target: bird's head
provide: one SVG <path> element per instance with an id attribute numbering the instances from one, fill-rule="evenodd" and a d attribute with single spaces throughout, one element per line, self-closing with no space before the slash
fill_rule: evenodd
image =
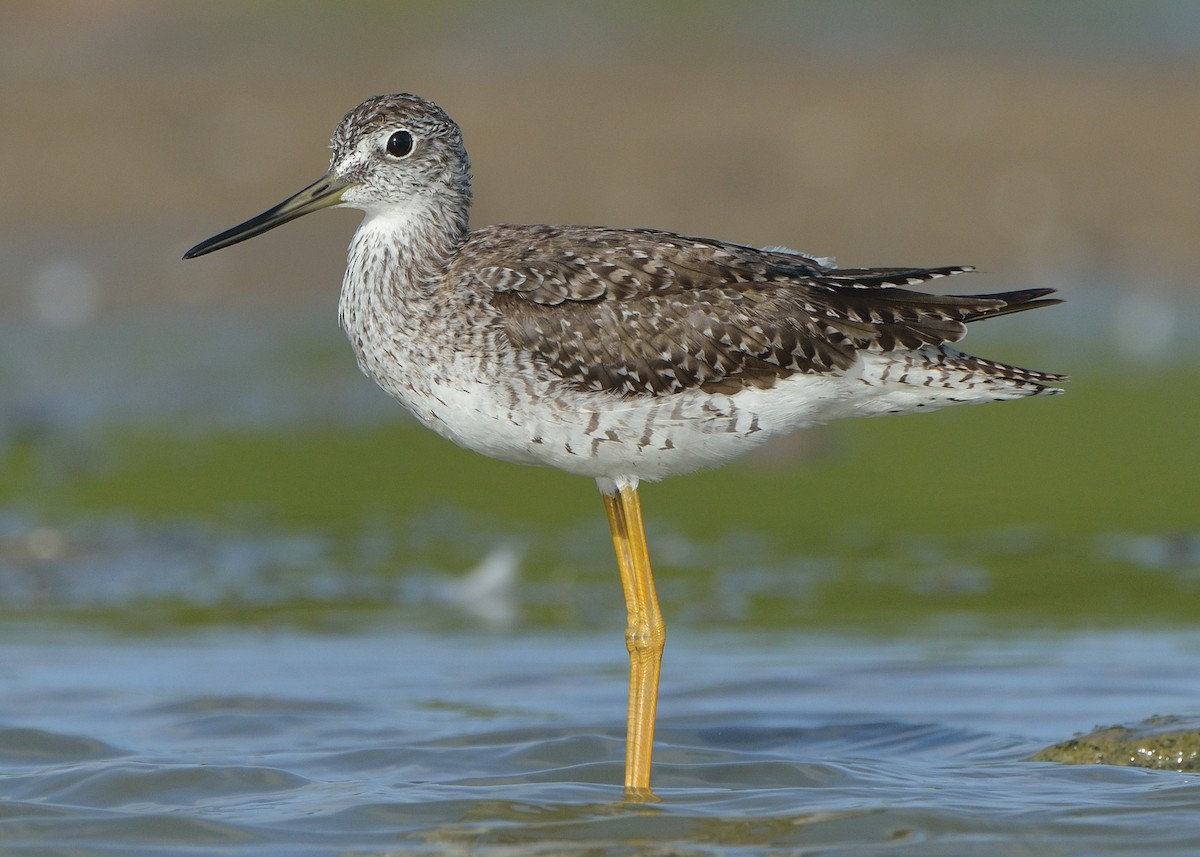
<path id="1" fill-rule="evenodd" d="M 268 210 L 191 248 L 183 258 L 194 258 L 254 237 L 306 214 L 328 207 L 356 208 L 376 216 L 422 209 L 461 209 L 464 216 L 470 201 L 470 166 L 458 125 L 433 102 L 410 94 L 372 96 L 347 114 L 333 132 L 331 167 L 320 179 Z"/>

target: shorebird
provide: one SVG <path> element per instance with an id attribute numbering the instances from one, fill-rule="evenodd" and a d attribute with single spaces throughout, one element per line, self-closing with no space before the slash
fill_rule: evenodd
<path id="1" fill-rule="evenodd" d="M 459 126 L 436 104 L 409 93 L 371 97 L 348 113 L 333 132 L 331 165 L 324 176 L 275 207 L 188 250 L 185 259 L 230 246 L 321 208 L 347 207 L 366 213 L 349 247 L 338 312 L 362 370 L 430 429 L 466 448 L 506 461 L 549 466 L 596 479 L 607 513 L 626 602 L 630 679 L 625 766 L 626 794 L 651 800 L 650 771 L 664 627 L 649 564 L 638 484 L 721 464 L 777 435 L 836 419 L 934 410 L 945 406 L 1053 394 L 1063 377 L 970 356 L 953 348 L 971 322 L 1058 303 L 1045 288 L 970 296 L 933 295 L 910 288 L 972 270 L 964 266 L 925 268 L 838 268 L 832 261 L 780 247 L 767 249 L 655 230 L 543 225 L 496 225 L 470 230 L 471 169 Z"/>

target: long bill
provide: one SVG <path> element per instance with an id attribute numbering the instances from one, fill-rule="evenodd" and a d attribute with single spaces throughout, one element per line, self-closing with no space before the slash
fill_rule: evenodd
<path id="1" fill-rule="evenodd" d="M 351 182 L 328 173 L 315 182 L 272 208 L 242 223 L 201 242 L 187 251 L 182 258 L 191 259 L 230 246 L 261 234 L 309 213 L 340 204 L 343 193 Z"/>

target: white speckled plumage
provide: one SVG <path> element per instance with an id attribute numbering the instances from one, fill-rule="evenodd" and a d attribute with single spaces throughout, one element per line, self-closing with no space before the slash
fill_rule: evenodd
<path id="1" fill-rule="evenodd" d="M 469 231 L 470 167 L 457 127 L 435 106 L 411 96 L 392 96 L 369 102 L 346 117 L 335 136 L 331 175 L 371 175 L 373 180 L 345 191 L 340 204 L 365 209 L 366 217 L 352 240 L 340 304 L 341 321 L 356 350 L 360 367 L 428 427 L 467 448 L 507 461 L 546 465 L 602 479 L 653 480 L 725 462 L 773 436 L 835 419 L 896 413 L 1055 392 L 1055 377 L 961 355 L 945 343 L 962 335 L 962 321 L 1045 304 L 1047 289 L 970 299 L 911 293 L 889 282 L 918 283 L 968 269 L 838 270 L 830 260 L 811 258 L 783 248 L 764 250 L 651 231 L 575 227 L 497 226 Z M 803 363 L 806 337 L 835 352 L 790 371 L 770 355 L 739 366 L 746 354 L 711 336 L 713 319 L 742 336 L 766 338 L 755 312 L 769 299 L 769 321 L 787 330 Z M 706 328 L 705 352 L 690 353 L 662 335 L 668 323 Z M 918 332 L 907 346 L 901 338 L 879 341 L 899 298 L 917 308 L 903 318 Z M 380 155 L 385 141 L 399 127 L 415 132 L 413 155 L 394 163 Z M 420 183 L 396 181 L 421 156 Z M 827 320 L 859 330 L 819 329 L 813 325 Z M 845 306 L 847 293 L 866 307 Z M 539 344 L 554 337 L 558 352 Z M 676 368 L 690 360 L 687 378 Z"/>

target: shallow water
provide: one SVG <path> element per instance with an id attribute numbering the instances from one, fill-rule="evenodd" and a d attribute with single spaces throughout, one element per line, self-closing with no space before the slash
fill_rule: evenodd
<path id="1" fill-rule="evenodd" d="M 969 639 L 686 632 L 672 636 L 666 658 L 655 773 L 656 805 L 630 805 L 621 800 L 624 663 L 620 632 L 496 634 L 368 631 L 346 635 L 221 631 L 135 638 L 41 630 L 7 635 L 3 648 L 0 748 L 0 852 L 7 854 L 798 854 L 1186 854 L 1200 849 L 1200 784 L 1194 774 L 1094 766 L 1073 767 L 1024 761 L 1045 743 L 1098 721 L 1125 720 L 1194 707 L 1198 633 L 1087 633 Z"/>

